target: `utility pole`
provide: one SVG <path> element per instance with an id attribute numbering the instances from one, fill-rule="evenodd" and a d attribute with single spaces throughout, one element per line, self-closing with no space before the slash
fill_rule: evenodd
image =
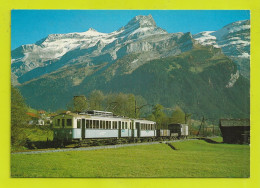
<path id="1" fill-rule="evenodd" d="M 203 115 L 203 138 L 205 134 L 205 120 Z"/>
<path id="2" fill-rule="evenodd" d="M 135 99 L 135 119 L 137 115 L 137 107 L 136 103 L 137 103 Z"/>
<path id="3" fill-rule="evenodd" d="M 203 137 L 204 135 L 204 120 L 205 122 L 204 114 L 201 121 L 201 123 L 197 136 L 201 135 L 200 134 L 201 128 L 203 129 Z"/>

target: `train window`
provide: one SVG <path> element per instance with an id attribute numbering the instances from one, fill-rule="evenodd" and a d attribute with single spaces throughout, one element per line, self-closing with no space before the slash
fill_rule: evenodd
<path id="1" fill-rule="evenodd" d="M 62 119 L 62 126 L 64 129 L 65 125 L 65 119 Z"/>
<path id="2" fill-rule="evenodd" d="M 128 122 L 125 122 L 125 129 L 128 129 Z"/>
<path id="3" fill-rule="evenodd" d="M 115 123 L 117 122 L 113 121 L 112 124 L 112 128 L 115 129 L 117 129 L 115 127 Z"/>
<path id="4" fill-rule="evenodd" d="M 105 129 L 105 121 L 102 121 L 102 128 Z"/>
<path id="5" fill-rule="evenodd" d="M 117 122 L 116 120 L 115 125 L 115 129 L 118 129 Z"/>
<path id="6" fill-rule="evenodd" d="M 72 126 L 72 119 L 67 119 L 67 123 L 66 121 L 67 125 L 68 126 Z"/>
<path id="7" fill-rule="evenodd" d="M 126 122 L 122 122 L 122 129 L 125 129 L 125 124 L 124 123 Z"/>
<path id="8" fill-rule="evenodd" d="M 108 129 L 108 125 L 109 127 L 108 122 L 108 121 L 106 121 L 106 129 Z"/>
<path id="9" fill-rule="evenodd" d="M 96 129 L 97 127 L 97 121 L 95 120 L 93 120 L 93 128 Z"/>
<path id="10" fill-rule="evenodd" d="M 86 120 L 86 128 L 90 128 L 90 125 L 89 120 Z"/>
<path id="11" fill-rule="evenodd" d="M 99 121 L 98 120 L 94 120 L 94 128 L 97 129 L 99 128 Z"/>
<path id="12" fill-rule="evenodd" d="M 93 129 L 93 120 L 90 120 L 90 128 Z"/>
<path id="13" fill-rule="evenodd" d="M 80 119 L 77 119 L 77 128 L 81 128 L 81 123 Z"/>
<path id="14" fill-rule="evenodd" d="M 97 128 L 100 129 L 100 122 L 101 121 L 97 120 Z"/>
<path id="15" fill-rule="evenodd" d="M 55 126 L 59 127 L 60 125 L 60 119 L 57 119 L 57 125 Z"/>
<path id="16" fill-rule="evenodd" d="M 98 126 L 97 120 L 93 120 L 93 126 L 95 130 L 96 128 L 97 130 Z"/>
<path id="17" fill-rule="evenodd" d="M 109 129 L 111 129 L 111 121 L 109 121 Z"/>

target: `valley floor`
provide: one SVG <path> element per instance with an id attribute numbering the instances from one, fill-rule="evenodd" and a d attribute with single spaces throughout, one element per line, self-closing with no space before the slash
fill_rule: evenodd
<path id="1" fill-rule="evenodd" d="M 15 154 L 11 154 L 11 176 L 14 177 L 235 177 L 246 178 L 250 176 L 250 150 L 248 145 L 238 145 L 218 143 L 208 143 L 203 140 L 190 140 L 190 141 L 171 143 L 178 150 L 174 150 L 166 144 L 147 145 L 127 147 L 114 149 L 106 149 L 91 151 L 73 151 L 65 152 L 23 155 Z"/>

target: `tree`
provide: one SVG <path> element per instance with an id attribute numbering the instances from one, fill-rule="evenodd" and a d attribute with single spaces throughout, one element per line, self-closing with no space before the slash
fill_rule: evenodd
<path id="1" fill-rule="evenodd" d="M 90 95 L 89 100 L 90 109 L 93 110 L 104 110 L 103 104 L 104 102 L 105 97 L 102 91 L 98 90 L 93 90 L 95 91 L 92 91 Z"/>
<path id="2" fill-rule="evenodd" d="M 151 110 L 150 109 L 152 105 L 148 104 L 147 102 L 142 96 L 138 95 L 136 97 L 135 95 L 136 107 L 136 117 L 144 117 L 148 116 Z"/>
<path id="3" fill-rule="evenodd" d="M 185 123 L 185 114 L 182 109 L 178 106 L 177 106 L 173 112 L 171 117 L 170 118 L 170 123 L 181 123 L 181 124 Z"/>
<path id="4" fill-rule="evenodd" d="M 22 128 L 24 128 L 28 126 L 28 124 L 27 122 L 29 119 L 28 115 L 26 114 L 27 110 L 27 107 L 21 94 L 19 90 L 18 89 L 11 86 L 11 145 L 14 146 L 22 146 L 25 144 L 26 140 L 26 135 Z"/>
<path id="5" fill-rule="evenodd" d="M 128 94 L 120 93 L 118 94 L 111 94 L 107 95 L 106 100 L 106 110 L 113 112 L 115 114 L 123 116 L 131 117 L 135 117 L 135 96 L 132 94 Z"/>
<path id="6" fill-rule="evenodd" d="M 73 111 L 80 112 L 87 110 L 88 106 L 87 104 L 87 100 L 85 96 L 83 95 L 79 96 L 74 96 L 73 101 Z"/>
<path id="7" fill-rule="evenodd" d="M 153 107 L 152 114 L 150 117 L 151 120 L 156 121 L 158 129 L 159 128 L 167 128 L 168 120 L 167 116 L 166 115 L 163 111 L 163 107 L 164 108 L 162 105 L 158 104 L 157 104 Z"/>

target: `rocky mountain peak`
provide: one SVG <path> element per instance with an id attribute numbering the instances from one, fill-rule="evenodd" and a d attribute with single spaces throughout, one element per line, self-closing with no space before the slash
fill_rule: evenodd
<path id="1" fill-rule="evenodd" d="M 91 27 L 86 31 L 89 32 L 96 32 L 98 31 Z"/>
<path id="2" fill-rule="evenodd" d="M 152 16 L 152 15 L 145 16 L 143 15 L 140 15 L 136 16 L 131 20 L 128 23 L 124 28 L 125 28 L 125 29 L 134 27 L 136 28 L 151 27 L 156 27 L 156 24 Z"/>

